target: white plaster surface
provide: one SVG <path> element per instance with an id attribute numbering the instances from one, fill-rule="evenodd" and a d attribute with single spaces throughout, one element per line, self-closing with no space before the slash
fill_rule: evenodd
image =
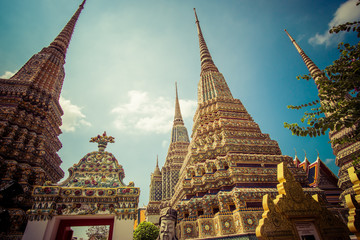
<path id="1" fill-rule="evenodd" d="M 49 221 L 29 221 L 26 227 L 22 240 L 29 240 L 44 239 L 45 234 L 47 226 Z"/>
<path id="2" fill-rule="evenodd" d="M 113 240 L 132 240 L 133 238 L 133 234 L 134 220 L 119 220 L 115 219 L 114 223 Z"/>
<path id="3" fill-rule="evenodd" d="M 78 219 L 76 220 L 87 219 L 114 219 L 113 234 L 113 240 L 133 240 L 133 234 L 134 220 L 119 220 L 113 215 L 87 215 L 79 216 L 73 215 L 75 216 L 57 216 L 53 217 L 50 221 L 29 221 L 24 234 L 22 240 L 55 240 L 58 228 L 61 220 L 69 220 L 69 219 L 73 220 Z"/>

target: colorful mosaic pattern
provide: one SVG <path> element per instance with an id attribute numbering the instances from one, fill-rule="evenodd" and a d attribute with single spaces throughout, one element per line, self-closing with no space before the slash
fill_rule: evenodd
<path id="1" fill-rule="evenodd" d="M 22 190 L 10 199 L 3 199 L 6 203 L 5 210 L 10 214 L 9 221 L 1 223 L 10 226 L 4 233 L 0 233 L 0 239 L 21 239 L 27 221 L 24 211 L 30 209 L 33 203 L 31 196 L 33 186 L 42 184 L 46 181 L 57 182 L 65 175 L 60 166 L 62 162 L 57 152 L 59 151 L 62 145 L 58 137 L 61 133 L 61 117 L 63 113 L 59 103 L 60 94 L 64 80 L 65 72 L 64 68 L 66 53 L 77 20 L 84 6 L 84 1 L 61 32 L 49 46 L 44 48 L 38 53 L 33 55 L 16 74 L 9 79 L 0 79 L 0 166 L 2 170 L 0 174 L 0 189 L 5 190 L 9 184 L 17 183 L 21 185 Z"/>
<path id="2" fill-rule="evenodd" d="M 161 170 L 161 175 L 154 174 L 157 170 L 156 168 L 151 177 L 150 192 L 150 200 L 148 206 L 149 211 L 147 211 L 148 216 L 155 212 L 151 209 L 157 208 L 161 208 L 169 205 L 168 202 L 175 193 L 175 187 L 178 182 L 180 169 L 186 156 L 189 143 L 189 139 L 187 130 L 182 119 L 178 97 L 177 88 L 176 89 L 175 112 L 171 137 L 171 141 L 166 158 L 165 163 Z M 161 192 L 159 192 L 159 188 L 161 188 Z M 156 208 L 155 205 L 159 205 Z"/>
<path id="3" fill-rule="evenodd" d="M 196 23 L 199 34 L 201 69 L 200 80 L 198 84 L 198 107 L 195 113 L 191 142 L 179 175 L 180 182 L 178 183 L 170 202 L 178 211 L 179 224 L 199 221 L 206 216 L 214 227 L 214 231 L 208 231 L 207 234 L 222 236 L 237 233 L 255 232 L 255 228 L 260 217 L 262 197 L 266 194 L 277 195 L 277 183 L 276 168 L 277 164 L 283 162 L 289 166 L 295 177 L 303 186 L 307 186 L 307 176 L 303 170 L 294 166 L 292 158 L 282 155 L 277 142 L 271 139 L 269 135 L 262 133 L 258 125 L 252 118 L 239 99 L 234 99 L 224 78 L 215 65 L 202 35 L 199 23 L 196 16 Z M 324 194 L 319 188 L 312 188 L 305 191 Z M 198 233 L 204 232 L 204 225 L 198 224 Z"/>
<path id="4" fill-rule="evenodd" d="M 180 225 L 181 232 L 180 230 L 180 233 L 181 239 L 189 239 L 194 238 L 198 236 L 197 227 L 195 222 L 187 223 L 185 222 Z"/>
<path id="5" fill-rule="evenodd" d="M 214 224 L 212 220 L 199 220 L 199 226 L 200 228 L 199 237 L 203 237 L 214 236 L 215 234 L 214 228 Z"/>
<path id="6" fill-rule="evenodd" d="M 32 209 L 28 211 L 30 221 L 50 219 L 56 215 L 78 215 L 101 214 L 113 214 L 122 219 L 135 219 L 139 199 L 140 189 L 135 187 L 133 181 L 127 185 L 122 182 L 125 175 L 123 168 L 112 154 L 104 151 L 106 144 L 104 144 L 104 139 L 111 140 L 110 142 L 114 142 L 114 138 L 109 136 L 105 133 L 101 136 L 92 138 L 91 142 L 97 142 L 99 145 L 99 150 L 85 155 L 79 162 L 69 169 L 70 175 L 64 182 L 57 185 L 47 182 L 42 186 L 35 186 L 33 192 L 34 204 Z"/>
<path id="7" fill-rule="evenodd" d="M 219 216 L 219 219 L 221 231 L 221 235 L 226 235 L 235 233 L 235 229 L 233 216 Z"/>

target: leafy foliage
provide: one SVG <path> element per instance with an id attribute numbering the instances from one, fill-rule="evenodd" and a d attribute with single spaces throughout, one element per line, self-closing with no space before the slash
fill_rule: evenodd
<path id="1" fill-rule="evenodd" d="M 297 123 L 290 124 L 285 122 L 284 127 L 292 131 L 293 134 L 299 136 L 307 136 L 314 137 L 323 135 L 329 130 L 334 131 L 338 131 L 345 128 L 353 128 L 343 137 L 332 140 L 332 144 L 349 144 L 360 140 L 360 71 L 360 42 L 353 45 L 341 42 L 338 46 L 340 57 L 336 60 L 321 73 L 319 72 L 317 76 L 306 75 L 297 77 L 306 80 L 315 79 L 319 90 L 319 100 L 313 101 L 309 103 L 298 106 L 288 106 L 288 109 L 305 110 L 303 117 L 300 121 L 308 126 L 301 126 Z M 357 32 L 357 37 L 360 38 L 360 21 L 346 23 L 332 28 L 329 32 L 335 34 L 341 32 L 348 32 L 350 31 Z"/>
<path id="2" fill-rule="evenodd" d="M 153 223 L 144 221 L 146 222 L 144 222 L 140 223 L 134 231 L 133 238 L 135 240 L 154 240 L 158 237 L 159 233 L 159 229 Z"/>

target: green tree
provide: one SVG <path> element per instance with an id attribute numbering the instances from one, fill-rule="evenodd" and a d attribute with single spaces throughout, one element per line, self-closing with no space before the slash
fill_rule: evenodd
<path id="1" fill-rule="evenodd" d="M 289 129 L 294 135 L 301 136 L 307 136 L 314 137 L 323 135 L 329 130 L 334 131 L 338 131 L 344 128 L 354 128 L 348 134 L 341 138 L 332 140 L 332 144 L 349 144 L 360 140 L 360 71 L 360 41 L 353 45 L 341 42 L 338 46 L 340 54 L 338 59 L 333 62 L 333 64 L 325 68 L 321 75 L 315 76 L 305 75 L 296 77 L 299 79 L 309 80 L 313 78 L 317 78 L 317 83 L 319 91 L 319 100 L 296 106 L 291 105 L 287 108 L 298 110 L 305 110 L 304 114 L 301 120 L 303 127 L 296 123 L 289 124 L 285 122 L 284 127 Z M 336 26 L 329 30 L 330 34 L 337 34 L 343 32 L 356 32 L 358 40 L 360 37 L 360 21 L 355 21 Z M 354 161 L 355 166 L 359 161 L 359 156 Z M 360 0 L 357 4 L 359 6 Z"/>
<path id="2" fill-rule="evenodd" d="M 159 233 L 159 229 L 153 223 L 144 221 L 145 222 L 140 223 L 134 231 L 133 238 L 135 240 L 154 240 L 158 237 Z"/>

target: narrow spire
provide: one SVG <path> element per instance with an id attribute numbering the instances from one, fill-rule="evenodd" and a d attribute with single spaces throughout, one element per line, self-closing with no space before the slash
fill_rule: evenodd
<path id="1" fill-rule="evenodd" d="M 319 162 L 320 161 L 319 152 L 316 148 L 317 153 L 317 157 L 316 161 Z"/>
<path id="2" fill-rule="evenodd" d="M 176 81 L 175 84 L 176 91 L 175 108 L 175 112 L 172 130 L 171 137 L 171 143 L 178 142 L 189 142 L 188 134 L 182 118 L 180 107 L 178 96 L 177 85 Z"/>
<path id="3" fill-rule="evenodd" d="M 84 7 L 86 0 L 83 0 L 82 4 L 80 5 L 78 9 L 60 33 L 54 40 L 50 45 L 49 48 L 53 48 L 59 51 L 64 57 L 65 59 L 67 49 L 69 45 L 74 29 L 76 23 L 81 12 Z"/>
<path id="4" fill-rule="evenodd" d="M 307 155 L 306 150 L 303 149 L 303 150 L 305 154 L 305 159 L 307 159 Z"/>
<path id="5" fill-rule="evenodd" d="M 194 9 L 196 24 L 198 33 L 200 50 L 201 70 L 201 74 L 203 73 L 212 71 L 213 72 L 219 72 L 213 61 L 205 41 L 200 27 L 198 18 L 196 12 L 195 7 Z"/>
<path id="6" fill-rule="evenodd" d="M 157 154 L 156 166 L 154 171 L 154 175 L 158 176 L 161 175 L 161 172 L 158 165 L 158 156 Z"/>
<path id="7" fill-rule="evenodd" d="M 175 112 L 174 121 L 183 121 L 181 113 L 179 101 L 178 97 L 177 82 L 175 82 L 176 93 L 175 108 Z"/>
<path id="8" fill-rule="evenodd" d="M 322 72 L 314 63 L 305 53 L 291 36 L 287 31 L 288 30 L 284 29 L 286 33 L 297 50 L 302 58 L 311 75 L 318 87 L 319 89 L 319 85 L 317 83 L 320 77 L 324 76 Z"/>
<path id="9" fill-rule="evenodd" d="M 319 81 L 320 79 L 327 80 L 328 80 L 326 76 L 323 73 L 315 64 L 305 53 L 291 36 L 287 31 L 288 30 L 284 29 L 286 33 L 297 50 L 302 58 L 305 64 L 309 71 L 311 76 L 314 80 L 314 81 L 317 86 L 318 90 L 320 89 Z M 320 101 L 322 105 L 326 103 L 332 105 L 330 106 L 335 106 L 334 102 L 332 101 L 328 102 L 324 101 Z M 329 116 L 330 114 L 331 113 L 325 112 L 325 116 Z"/>

